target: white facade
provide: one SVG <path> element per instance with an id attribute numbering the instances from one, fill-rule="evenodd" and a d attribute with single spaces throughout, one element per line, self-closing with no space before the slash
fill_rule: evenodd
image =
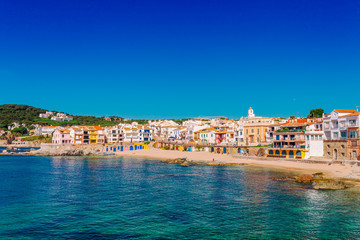
<path id="1" fill-rule="evenodd" d="M 112 127 L 106 127 L 104 131 L 105 136 L 108 143 L 116 143 L 123 142 L 124 140 L 124 131 L 122 127 L 120 126 L 114 126 Z"/>
<path id="2" fill-rule="evenodd" d="M 35 127 L 35 131 L 34 134 L 37 135 L 52 135 L 55 130 L 61 127 L 55 126 L 41 126 L 36 128 Z"/>
<path id="3" fill-rule="evenodd" d="M 235 143 L 239 146 L 243 144 L 244 144 L 244 129 L 243 125 L 238 125 L 235 129 Z"/>
<path id="4" fill-rule="evenodd" d="M 305 145 L 307 152 L 305 152 L 305 159 L 307 159 L 311 157 L 322 157 L 324 154 L 323 150 L 324 148 L 324 144 L 323 140 L 324 136 L 324 132 L 322 131 L 316 131 L 312 130 L 314 131 L 306 131 L 305 136 L 306 134 L 305 141 Z"/>
<path id="5" fill-rule="evenodd" d="M 200 140 L 199 138 L 200 143 L 216 144 L 215 143 L 215 131 L 213 130 L 204 130 L 200 132 Z"/>
<path id="6" fill-rule="evenodd" d="M 358 128 L 360 119 L 359 112 L 352 110 L 333 110 L 329 116 L 323 119 L 323 128 L 326 140 L 346 140 L 350 138 L 358 138 L 358 130 L 352 132 L 347 129 L 352 128 Z"/>

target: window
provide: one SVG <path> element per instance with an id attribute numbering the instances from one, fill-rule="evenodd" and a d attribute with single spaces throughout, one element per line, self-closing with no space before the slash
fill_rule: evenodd
<path id="1" fill-rule="evenodd" d="M 349 120 L 349 125 L 352 126 L 356 126 L 356 120 Z"/>
<path id="2" fill-rule="evenodd" d="M 333 134 L 333 138 L 336 139 L 338 139 L 338 132 L 334 132 Z"/>
<path id="3" fill-rule="evenodd" d="M 345 145 L 341 145 L 342 149 L 346 148 L 345 147 Z"/>
<path id="4" fill-rule="evenodd" d="M 257 131 L 257 134 L 260 134 L 260 129 L 258 127 Z"/>
<path id="5" fill-rule="evenodd" d="M 315 140 L 318 140 L 318 135 L 315 135 Z"/>
<path id="6" fill-rule="evenodd" d="M 319 140 L 322 140 L 322 135 L 319 135 Z"/>
<path id="7" fill-rule="evenodd" d="M 310 136 L 308 134 L 307 136 L 307 140 L 309 140 Z"/>
<path id="8" fill-rule="evenodd" d="M 314 140 L 314 135 L 311 135 L 311 140 Z"/>
<path id="9" fill-rule="evenodd" d="M 350 131 L 350 138 L 358 138 L 358 131 Z"/>
<path id="10" fill-rule="evenodd" d="M 341 132 L 341 138 L 346 138 L 346 132 Z"/>

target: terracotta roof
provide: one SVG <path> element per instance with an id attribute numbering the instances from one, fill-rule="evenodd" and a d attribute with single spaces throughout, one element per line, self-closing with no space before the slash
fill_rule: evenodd
<path id="1" fill-rule="evenodd" d="M 334 111 L 338 112 L 339 113 L 355 113 L 358 111 L 354 110 L 347 110 L 335 109 Z"/>

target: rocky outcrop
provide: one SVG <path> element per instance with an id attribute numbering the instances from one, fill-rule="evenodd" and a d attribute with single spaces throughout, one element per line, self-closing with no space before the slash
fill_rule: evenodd
<path id="1" fill-rule="evenodd" d="M 339 179 L 327 179 L 323 177 L 323 173 L 319 172 L 318 173 L 312 174 L 301 174 L 301 175 L 297 177 L 293 177 L 275 178 L 272 180 L 281 181 L 295 181 L 299 183 L 312 184 L 313 184 L 313 189 L 320 190 L 340 190 L 348 188 L 354 186 L 354 185 L 349 182 L 346 182 Z"/>
<path id="2" fill-rule="evenodd" d="M 162 160 L 162 162 L 167 163 L 174 164 L 178 164 L 182 166 L 187 167 L 193 165 L 202 165 L 219 166 L 235 166 L 248 165 L 244 163 L 233 163 L 219 162 L 201 161 L 197 161 L 187 160 L 187 158 L 177 158 L 175 159 L 170 159 Z"/>
<path id="3" fill-rule="evenodd" d="M 186 167 L 190 166 L 190 163 L 188 161 L 184 161 L 184 162 L 180 164 L 181 166 Z"/>
<path id="4" fill-rule="evenodd" d="M 300 183 L 312 184 L 310 183 L 312 183 L 314 179 L 313 175 L 309 174 L 301 174 L 300 176 L 296 178 L 296 181 Z"/>
<path id="5" fill-rule="evenodd" d="M 187 162 L 187 158 L 177 158 L 173 159 L 166 159 L 161 161 L 165 163 L 176 164 L 181 164 L 185 162 L 186 160 Z"/>
<path id="6" fill-rule="evenodd" d="M 324 180 L 316 182 L 314 186 L 314 189 L 321 190 L 340 190 L 345 189 L 351 186 L 350 184 L 344 182 L 344 181 L 328 179 L 326 180 Z"/>

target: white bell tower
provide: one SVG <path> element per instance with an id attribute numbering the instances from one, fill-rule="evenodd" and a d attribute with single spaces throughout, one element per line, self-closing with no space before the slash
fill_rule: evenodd
<path id="1" fill-rule="evenodd" d="M 248 116 L 249 118 L 254 117 L 255 117 L 255 116 L 254 112 L 251 106 L 248 111 Z"/>

